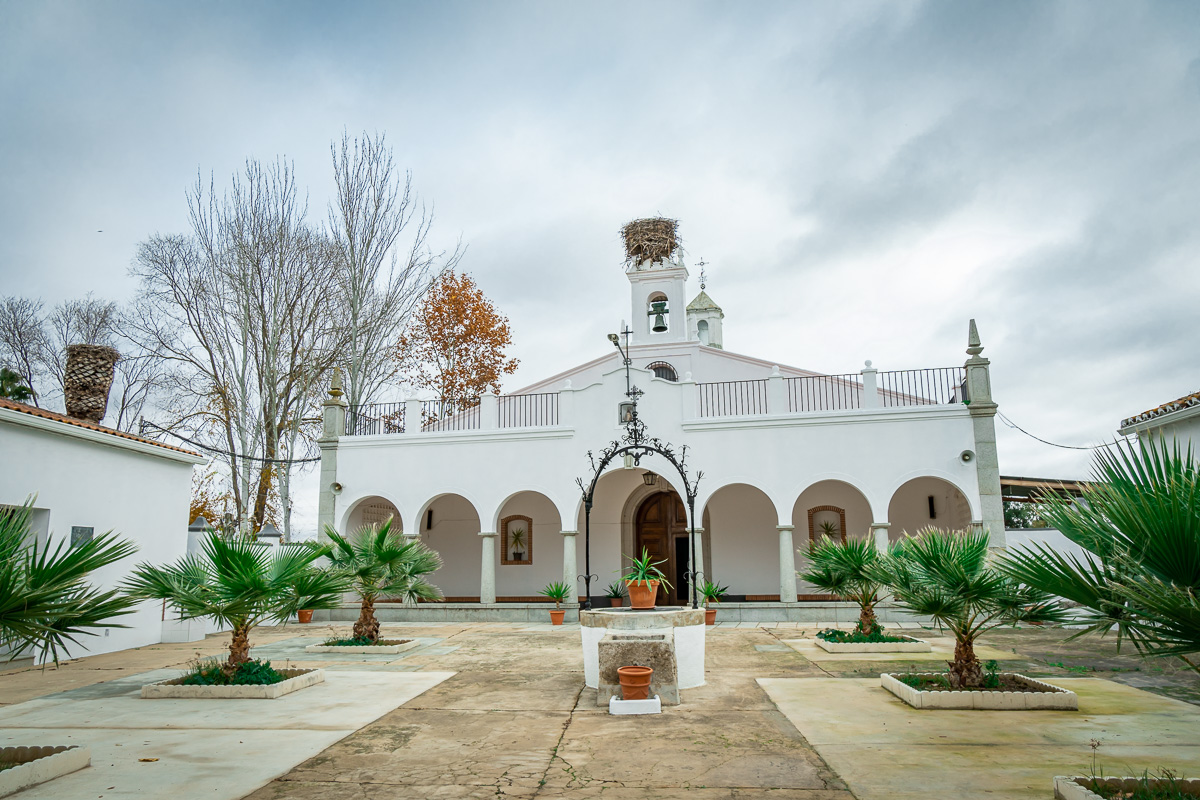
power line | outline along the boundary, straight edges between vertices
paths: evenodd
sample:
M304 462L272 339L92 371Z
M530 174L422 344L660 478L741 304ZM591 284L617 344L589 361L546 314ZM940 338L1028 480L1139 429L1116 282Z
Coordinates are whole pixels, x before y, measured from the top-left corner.
M1003 413L997 412L997 415L1008 427L1013 428L1041 443L1063 449L1090 451L1111 446L1117 442L1106 443L1092 446L1077 446L1060 444L1043 439L1027 431L1006 417Z
M320 461L320 457L301 459L268 459L242 454L234 453L209 446L156 425L143 419L139 421L144 436L144 429L149 427L187 443L204 451L229 457L269 464L291 464L310 463Z

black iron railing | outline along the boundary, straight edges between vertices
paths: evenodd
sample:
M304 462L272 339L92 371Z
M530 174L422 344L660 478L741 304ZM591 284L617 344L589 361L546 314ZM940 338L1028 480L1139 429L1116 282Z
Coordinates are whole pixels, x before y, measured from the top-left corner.
M559 416L559 396L557 392L517 395L503 395L498 398L498 428L542 427L558 425Z
M767 380L729 381L697 384L699 400L699 417L737 416L763 414L767 413Z
M966 372L964 367L951 367L879 372L877 377L882 406L889 407L954 404L966 402Z
M434 400L422 402L422 431L450 431L473 430L480 428L481 412L478 398L453 403Z
M841 375L820 375L788 378L784 378L789 412L803 412L857 409L863 407L863 387L860 374L853 373Z
M394 403L377 403L348 406L345 420L345 435L370 435L403 433L405 428L405 405L402 401Z

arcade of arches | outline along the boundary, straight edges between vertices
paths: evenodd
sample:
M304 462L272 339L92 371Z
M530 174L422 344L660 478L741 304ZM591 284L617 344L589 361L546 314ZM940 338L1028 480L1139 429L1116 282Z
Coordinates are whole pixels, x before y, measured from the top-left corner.
M728 586L731 601L828 600L795 576L806 568L808 544L824 537L868 537L893 541L928 526L950 529L969 529L972 517L969 501L957 487L937 477L917 477L898 487L888 501L886 524L874 522L869 500L851 484L827 479L806 488L783 517L764 491L748 484L730 484L715 491L697 512L697 565L702 577ZM530 602L544 599L537 593L549 582L575 579L580 593L584 590L584 514L581 504L572 528L565 531L557 505L547 496L534 490L512 494L499 509L478 509L460 494L445 494L431 499L409 520L385 497L369 497L358 501L344 518L346 530L392 518L394 526L438 551L445 563L431 578L451 602ZM660 588L660 604L683 604L691 597L686 577L690 560L687 509L676 486L664 475L647 480L643 469L615 469L604 474L597 483L591 519L591 593L594 601L601 600L609 583L619 582L628 565L628 557L646 549L661 565L672 586ZM480 511L489 526L499 530L484 531Z

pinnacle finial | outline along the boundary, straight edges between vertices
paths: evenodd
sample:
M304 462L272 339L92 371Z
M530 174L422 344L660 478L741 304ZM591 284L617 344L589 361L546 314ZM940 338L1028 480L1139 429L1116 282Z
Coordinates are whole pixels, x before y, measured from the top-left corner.
M342 397L344 393L342 387L342 372L340 367L334 367L329 393L330 397L334 398L338 398Z
M968 346L966 350L967 354L971 356L978 356L983 350L977 328L975 319L972 318L969 323L969 327Z

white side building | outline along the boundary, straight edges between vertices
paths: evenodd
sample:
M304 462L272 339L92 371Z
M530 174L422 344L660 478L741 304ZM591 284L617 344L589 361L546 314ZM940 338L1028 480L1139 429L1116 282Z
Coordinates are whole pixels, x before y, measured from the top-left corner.
M1142 439L1164 439L1169 443L1176 440L1184 449L1190 442L1195 450L1200 450L1200 392L1195 392L1123 420L1119 429L1121 435L1135 434Z
M988 363L971 320L965 365L894 371L862 370L830 376L724 350L723 312L705 291L686 303L687 268L679 257L627 266L632 313L628 337L632 382L643 392L637 409L649 435L686 450L689 475L702 471L691 520L685 501L688 491L669 463L658 456L615 465L598 479L589 527L577 478L591 479L589 456L621 436L627 386L621 351L601 341L599 356L507 396L484 396L474 408L428 423L438 405L420 400L348 408L336 386L325 406L319 522L343 532L387 518L440 553L446 564L432 579L447 594L448 606L395 609L397 619L474 614L482 618L523 618L519 609L550 581L567 580L583 598L588 573L592 601L600 602L607 584L618 579L626 555L648 550L662 561L674 588L659 599L669 604L686 602L690 526L698 530L697 572L730 588L725 619L832 619L804 606L831 600L796 579L808 543L825 534L871 537L880 546L926 526L988 529L996 547L1004 546L1004 526ZM512 532L526 533L514 546Z
M63 415L0 398L0 450L9 464L0 474L0 506L18 506L34 495L33 535L42 543L51 535L56 542L114 531L138 547L137 553L92 574L91 582L108 590L121 582L135 564L143 561L158 564L174 561L183 556L187 548L192 467L207 460L195 453ZM101 628L95 636L80 636L81 647L69 647L71 657L110 652L162 642L165 621L161 602L145 602L131 614L113 620L128 627Z

